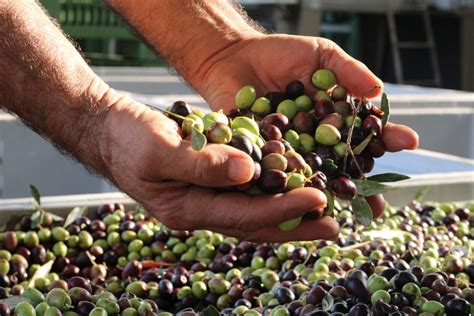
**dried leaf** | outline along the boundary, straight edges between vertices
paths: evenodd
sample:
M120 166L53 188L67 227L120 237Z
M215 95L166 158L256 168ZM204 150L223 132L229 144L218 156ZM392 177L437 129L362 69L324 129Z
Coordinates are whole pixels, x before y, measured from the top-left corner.
M353 212L356 217L356 220L361 224L365 226L369 225L372 221L373 220L373 216L371 208L364 197L358 195L355 199L352 200L351 204Z
M382 120L382 126L384 127L388 121L389 120L390 112L390 106L389 101L385 92L382 94L381 103L381 109L384 113L381 120Z
M193 125L191 133L191 142L193 150L199 151L203 149L207 143L207 139L206 136L195 127Z
M66 218L66 219L63 226L65 228L72 224L77 219L85 215L87 211L87 207L83 206L85 207L76 207L71 210Z
M378 182L395 182L410 179L410 177L405 175L394 173L384 173L382 174L374 175L367 178L367 180Z
M357 194L366 197L375 195L383 193L393 189L393 188L384 184L382 184L378 182L367 180L358 180L354 179L353 181L355 184L357 188Z
M28 284L29 287L33 287L35 282L37 279L46 277L49 273L50 272L54 262L54 260L50 260L39 268L36 271L30 280Z

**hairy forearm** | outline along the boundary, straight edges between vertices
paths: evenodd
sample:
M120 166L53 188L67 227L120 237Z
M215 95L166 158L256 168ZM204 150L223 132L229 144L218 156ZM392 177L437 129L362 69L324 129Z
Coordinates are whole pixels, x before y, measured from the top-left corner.
M162 0L158 1L142 0L106 0L141 36L144 40L164 57L190 84L194 86L205 77L206 72L220 57L219 53L243 39L258 36L260 31L234 4L232 0L218 0L214 1L198 0Z
M74 47L43 11L36 1L18 0L0 2L0 80L0 106L15 114L40 133L49 138L64 150L70 153L79 160L102 173L108 174L101 158L97 143L100 139L102 119L107 111L108 105L113 104L116 97L106 84L95 75Z

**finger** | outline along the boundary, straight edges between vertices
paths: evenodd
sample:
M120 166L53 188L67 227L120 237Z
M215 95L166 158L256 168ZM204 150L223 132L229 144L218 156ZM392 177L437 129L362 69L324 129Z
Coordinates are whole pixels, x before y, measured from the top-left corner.
M412 150L417 148L419 144L419 136L415 131L408 127L404 125L397 124L391 123L387 123L383 130L382 138L387 150L391 152L403 150L408 149Z
M324 68L332 70L336 75L338 84L344 87L352 94L359 96L363 96L365 95L369 98L378 96L383 90L383 82L368 69L364 64L353 58L349 55L335 43L326 39L318 38L318 47L320 59L319 60L320 68ZM371 93L367 94L368 91L375 86L379 86L381 89L374 89Z
M324 193L318 190L311 188L303 188L292 190L286 193L282 194L251 196L244 193L217 193L214 191L197 187L191 187L186 195L183 207L184 211L181 216L183 221L190 223L192 227L201 228L218 227L228 229L232 229L251 232L260 230L269 227L274 227L283 222L301 216L310 211L318 212L320 217L326 203L326 197Z
M166 161L166 168L161 168L159 173L162 178L182 181L202 186L214 187L229 186L240 184L247 182L252 178L255 170L253 161L250 156L241 151L229 146L214 144L209 144L199 151L192 149L190 141L181 141L175 146L174 146L161 155Z
M295 229L290 231L283 231L276 227L268 227L255 232L249 232L233 229L223 229L220 227L214 227L210 229L226 235L231 235L243 240L259 242L279 242L311 240L321 239L332 240L336 240L339 234L339 224L332 218L328 216L324 216L317 220L303 220L299 226Z
M384 198L382 194L366 197L366 199L370 206L372 210L374 218L377 218L381 216L385 208L385 202Z

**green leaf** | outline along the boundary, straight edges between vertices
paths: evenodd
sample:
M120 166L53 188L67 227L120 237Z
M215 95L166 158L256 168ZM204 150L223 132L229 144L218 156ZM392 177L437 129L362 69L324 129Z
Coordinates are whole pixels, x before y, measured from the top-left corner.
M36 271L28 283L29 288L30 287L33 287L35 282L37 279L46 277L49 273L50 272L54 262L54 260L51 260L39 267Z
M333 174L337 171L338 167L334 162L332 159L327 158L322 160L323 163L321 167L322 171L328 176L332 175Z
M323 298L322 303L322 309L323 311L327 311L331 309L334 303L334 299L331 294L328 293L327 292Z
M193 150L199 151L203 149L207 143L207 140L204 134L197 129L197 128L193 126L192 128L191 135L191 142Z
M11 231L16 230L17 223L18 224L19 224L22 217L27 215L31 215L31 210L27 210L29 211L23 211L17 212L14 214L10 216L8 216L8 218L7 222L0 227L0 232Z
M32 196L36 202L39 207L41 205L40 198L41 198L40 194L38 190L35 186L30 184L30 191Z
M389 101L385 92L382 94L381 103L381 109L384 113L382 119L382 126L385 126L389 119L390 113L390 106Z
M39 227L43 222L45 211L40 208L39 207L31 216L31 228L34 229Z
M405 175L394 173L384 173L382 174L374 175L367 178L368 180L378 182L395 182L410 179L410 177Z
M358 155L362 153L362 152L367 146L370 142L374 135L375 134L371 133L358 145L353 149L353 153L356 155Z
M334 208L335 202L332 194L327 190L324 191L327 199L327 205L325 209L324 210L324 214L326 215L330 215L332 216L334 212Z
M393 189L393 188L384 184L377 182L369 180L359 180L353 179L352 181L354 182L357 188L357 194L365 197L383 193Z
M218 316L220 315L218 310L213 305L209 305L201 311L200 315L205 316Z
M419 201L417 202L422 202L424 201L427 194L430 189L430 186L426 185L424 186L423 186L415 193L414 200Z
M87 207L76 207L72 209L67 216L65 221L63 225L65 228L72 224L75 220L85 215L87 211Z
M355 216L357 221L362 225L366 226L370 224L373 220L373 216L372 211L370 206L364 197L358 195L355 199L353 199L351 204L353 212Z
M65 220L64 219L64 218L60 216L49 212L44 212L47 213L52 219L52 220L57 222Z
M7 298L0 300L1 303L7 304L10 310L13 310L19 303L23 302L32 303L32 301L27 298L19 296L11 296Z

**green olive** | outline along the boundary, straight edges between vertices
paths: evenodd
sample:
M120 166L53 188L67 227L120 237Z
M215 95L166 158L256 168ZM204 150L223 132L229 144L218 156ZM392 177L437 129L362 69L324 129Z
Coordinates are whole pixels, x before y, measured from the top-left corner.
M284 138L292 147L297 148L300 146L300 135L295 131L291 129L285 133Z
M298 218L291 219L281 223L278 226L280 230L285 231L290 231L296 229L300 224L302 220L302 217L296 217Z
M219 122L223 124L228 125L229 123L228 119L226 115L220 112L208 112L202 119L204 126L204 131L208 131L214 123Z
M312 76L312 82L315 87L322 90L327 90L333 87L337 84L336 76L335 75L331 70L325 69L320 69L316 71L315 71Z
M202 120L199 116L193 114L189 114L183 121L182 124L182 128L183 136L185 136L190 135L193 127L195 127L198 131L203 132L204 130L204 124Z
M289 99L282 101L277 107L277 113L280 113L288 117L289 120L292 120L296 114L297 112L297 107L294 101Z
M138 316L138 313L136 309L131 307L128 307L126 308L122 311L121 316Z
M246 137L251 143L256 144L257 142L258 136L257 136L246 128L238 127L240 128L237 128L232 131L233 135L240 135Z
M35 231L30 231L26 233L24 239L24 243L27 247L31 248L36 246L39 245L39 240L40 242L38 235Z
M296 98L294 102L295 102L297 108L297 112L306 112L310 111L313 107L313 105L311 99L306 95L302 95L297 98Z
M109 315L117 314L120 312L120 308L118 304L116 302L109 299L101 298L96 302L96 306L104 308Z
M231 123L231 126L233 130L240 128L244 128L252 133L257 136L259 135L259 129L258 125L255 120L252 119L247 117L241 116L234 118Z
M35 311L37 316L44 316L44 315L46 311L49 307L49 306L46 302L42 302L35 307Z
M91 247L93 243L93 239L92 235L88 232L82 229L78 235L79 239L79 247L82 249L87 249Z
M53 238L58 241L66 241L69 237L70 234L69 233L65 228L58 226L59 227L54 227L51 231Z
M249 85L242 87L237 93L235 97L235 103L238 109L247 109L251 107L254 102L256 98L256 91L254 87Z
M46 299L46 300L49 305L57 308L63 312L69 309L72 303L71 299L69 296L63 289L59 288L54 288L47 294Z
M345 118L344 122L347 127L351 127L353 122L354 122L354 117L351 115L350 115ZM358 128L360 128L362 125L362 121L360 117L356 116L354 126Z
M63 257L67 255L67 251L68 249L65 243L61 241L60 241L53 245L53 253L57 256L63 256Z
M343 142L340 142L333 147L334 151L339 158L341 158L345 156L347 149L347 144Z
M5 275L9 272L10 268L10 264L8 260L4 259L0 259L0 274Z
M197 281L192 284L192 292L194 296L200 299L204 298L206 296L207 292L207 287L205 283L201 281Z
M27 302L19 302L21 303L17 304L14 310L14 315L21 316L34 316L36 315L34 307L29 303Z
M95 307L89 314L89 316L108 316L107 312L104 308L100 307Z
M210 143L224 144L228 144L231 141L232 137L232 132L229 126L220 122L215 122L207 132L207 138Z
M251 111L258 114L263 115L267 115L271 113L271 109L272 110L270 101L266 98L265 97L261 97L256 99L251 108Z
M444 305L439 302L431 300L427 301L421 306L421 311L428 313L431 313L435 315L439 316L444 314Z
M315 140L313 136L305 133L301 133L303 134L299 134L299 142L301 146L302 146L305 152L308 152L314 149L315 147Z
M317 127L315 135L315 138L317 142L323 145L335 145L340 141L341 137L339 130L333 126L328 124L322 124Z
M378 290L371 295L371 303L374 304L378 301L381 300L385 302L385 303L389 303L391 299L391 297L389 293L385 290Z
M385 278L381 276L377 275L373 275L368 281L368 288L370 293L374 293L379 290L385 290L387 289L389 285L389 281Z
M35 306L43 302L44 302L45 298L42 292L41 292L35 288L31 287L26 289L25 290L21 295L23 297L29 299L34 306Z
M288 190L292 190L297 188L301 188L304 187L306 180L305 176L303 174L297 173L290 173L288 176L287 184L287 188Z
M279 281L279 277L277 273L271 270L267 270L263 272L260 277L265 288L269 290Z

